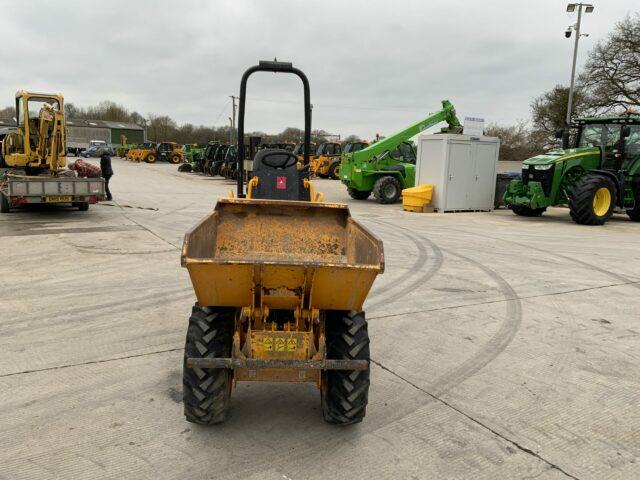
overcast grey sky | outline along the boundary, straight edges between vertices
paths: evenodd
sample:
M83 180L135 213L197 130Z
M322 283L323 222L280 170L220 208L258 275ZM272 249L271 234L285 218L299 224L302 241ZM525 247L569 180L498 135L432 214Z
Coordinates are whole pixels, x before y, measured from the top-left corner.
M483 116L490 122L507 123L528 119L530 99L559 83L568 83L573 40L564 39L564 30L576 19L565 12L566 0L486 0L482 1L408 0L331 1L289 0L75 1L13 0L4 5L0 19L0 96L0 105L10 105L16 89L63 92L67 101L83 107L109 98L143 114L168 114L179 122L223 125L231 113L229 95L237 93L242 72L260 59L290 60L310 77L314 128L371 138L376 132L387 134L437 109L441 99L451 99L461 116ZM302 126L302 90L297 78L264 73L254 75L248 84L246 129L276 132L287 126ZM640 10L639 0L594 0L596 11L584 17L583 30L591 35L581 40L579 63L583 62L589 49L605 36L625 14Z

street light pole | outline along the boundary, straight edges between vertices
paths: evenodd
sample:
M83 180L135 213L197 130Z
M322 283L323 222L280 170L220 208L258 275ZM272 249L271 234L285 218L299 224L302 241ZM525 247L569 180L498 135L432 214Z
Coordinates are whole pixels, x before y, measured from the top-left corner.
M577 23L573 27L575 31L575 35L573 57L568 102L566 117L566 126L570 124L573 105L573 101L575 78L575 74L577 58L578 46L581 35L580 31L581 27L582 8L585 7L585 13L591 13L594 9L593 5L580 3L567 4L567 12L573 12L577 7ZM566 33L567 38L571 35L571 28L570 26Z

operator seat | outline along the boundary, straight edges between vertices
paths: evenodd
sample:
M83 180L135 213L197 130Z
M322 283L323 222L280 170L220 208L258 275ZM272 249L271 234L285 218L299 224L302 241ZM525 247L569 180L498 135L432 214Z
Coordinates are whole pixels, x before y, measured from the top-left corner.
M304 186L304 180L309 177L309 167L305 166L302 170L297 168L297 157L293 153L283 149L265 149L257 152L253 161L253 175L258 178L258 185L252 188L252 198L266 199L310 201L310 190Z

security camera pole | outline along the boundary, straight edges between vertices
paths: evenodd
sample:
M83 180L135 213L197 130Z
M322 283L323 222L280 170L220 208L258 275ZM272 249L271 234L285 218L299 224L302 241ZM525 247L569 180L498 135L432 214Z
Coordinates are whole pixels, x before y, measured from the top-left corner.
M570 85L568 103L566 118L566 125L570 125L573 101L575 74L578 47L579 39L581 35L580 31L581 25L582 8L585 7L585 13L590 13L594 11L594 6L590 4L576 3L571 3L567 5L567 12L572 13L577 9L578 13L577 22L574 26L570 26L565 33L565 34L568 39L571 35L571 30L575 29L576 34L574 44L573 59Z

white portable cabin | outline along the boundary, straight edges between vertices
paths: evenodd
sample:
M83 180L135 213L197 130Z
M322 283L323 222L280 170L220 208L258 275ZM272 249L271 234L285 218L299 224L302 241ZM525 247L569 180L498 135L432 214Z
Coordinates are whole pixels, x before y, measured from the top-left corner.
M493 210L500 139L493 137L464 135L454 134L422 134L418 138L415 185L434 183L435 187L431 204L435 211L441 212L462 211L489 211Z

